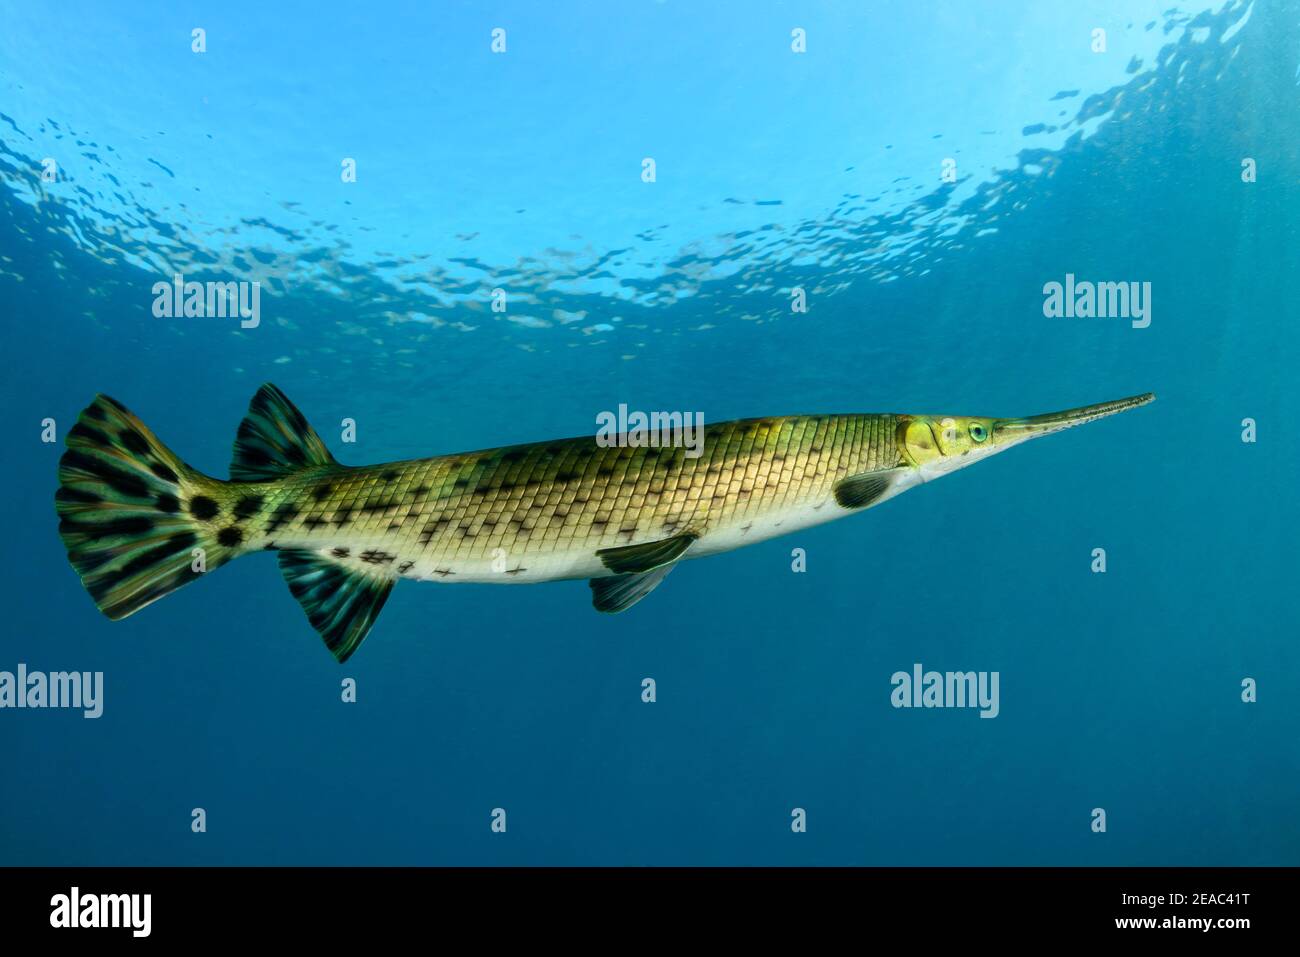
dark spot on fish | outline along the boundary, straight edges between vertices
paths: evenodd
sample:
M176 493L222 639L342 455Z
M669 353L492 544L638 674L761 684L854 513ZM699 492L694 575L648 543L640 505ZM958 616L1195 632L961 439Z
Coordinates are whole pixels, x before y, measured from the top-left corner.
M108 437L102 432L78 421L69 431L68 435L69 439L75 438L82 439L95 446L105 446L109 444Z
M333 490L333 485L328 483L315 487L312 493L313 499L318 502L323 500L330 495Z
M556 482L566 483L574 481L581 477L580 473L573 471L566 471L556 476Z
M233 514L236 521L242 521L247 519L256 514L264 500L262 495L246 495L239 499L234 508Z
M502 455L502 461L510 463L518 462L527 457L527 451L515 449L507 452Z
M220 530L217 537L218 543L223 546L228 547L235 547L242 543L243 539L243 534L241 530L233 525Z
M161 511L169 513L176 513L180 511L180 505L176 496L169 493L159 493L156 498L157 506Z
M82 554L73 562L79 573L86 574L102 567L118 557L110 549Z
M359 557L364 562L372 564L383 564L390 563L397 557L380 550L368 550L361 553Z
M151 462L149 465L150 471L156 476L166 481L173 483L179 483L179 478L175 471L165 464L160 462Z
M262 469L267 466L280 464L265 452L253 445L240 442L240 461L243 466L255 469ZM242 425L237 440L246 438ZM253 430L249 429L251 435Z
M89 417L98 421L105 421L107 417L105 411L97 404L91 406L85 410L84 414Z
M420 539L423 544L427 544L434 536L438 534L449 524L449 520L439 517L425 524L421 532Z
M119 439L122 445L129 451L138 455L145 455L150 454L151 450L149 444L139 433L132 429L124 429L118 433Z
M430 491L430 486L422 484L412 489L412 496L416 498L426 496Z
M324 517L316 515L310 515L303 520L303 525L312 530L329 523Z
M353 509L345 507L339 510L335 519L335 523L337 527L341 528L345 525L350 523Z
M387 470L381 474L380 477L381 481L388 483L394 481L398 476L398 472L394 470Z
M277 507L271 518L271 520L266 529L267 534L274 532L299 514L299 510L291 503L286 502Z
M111 535L135 535L151 530L154 524L147 516L122 518L99 522L83 522L64 518L60 523L59 529L61 533L73 532L86 535L94 540Z
M77 450L70 449L65 452L60 461L60 466L79 470L95 476L119 494L127 497L142 498L148 497L148 489L143 479L136 475L122 471L101 460L96 459Z
M66 487L60 487L55 494L56 500L69 503L88 504L98 504L103 500L97 495L88 491Z
M194 517L206 521L211 519L218 515L220 510L216 502L207 496L198 495L192 498L189 503L189 510Z
M345 547L337 547L331 550L332 556L339 558L345 558L349 556L350 552L349 548Z
M174 572L168 575L163 575L154 580L152 584L132 594L130 601L132 607L140 607L153 601L186 582L194 580L199 574L187 563L182 565ZM102 603L109 600L108 592L117 582L112 578L106 578L93 584L87 583L88 589L98 602Z
M173 556L176 550L170 543L163 543L136 556L120 568L117 573L122 578L130 577L138 572L151 567Z

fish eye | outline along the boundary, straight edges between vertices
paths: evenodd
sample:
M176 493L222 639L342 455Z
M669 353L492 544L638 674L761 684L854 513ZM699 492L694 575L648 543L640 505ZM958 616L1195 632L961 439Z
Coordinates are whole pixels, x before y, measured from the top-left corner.
M970 427L969 433L972 440L978 443L984 441L987 437L987 431L983 426L977 423L973 423Z

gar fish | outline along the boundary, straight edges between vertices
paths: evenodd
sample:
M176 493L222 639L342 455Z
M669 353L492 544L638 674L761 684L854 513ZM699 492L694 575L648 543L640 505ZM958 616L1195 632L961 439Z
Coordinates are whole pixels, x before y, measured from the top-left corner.
M274 384L258 390L237 433L229 482L210 477L185 464L121 403L101 394L79 415L60 462L56 507L69 559L101 612L119 620L238 556L273 549L290 589L338 662L346 661L365 638L397 580L519 583L588 578L596 610L619 613L647 596L681 560L716 554L857 512L1022 442L1151 402L1151 393L1029 418L880 414L835 414L746 419L707 425L698 458L681 447L599 443L589 436L361 467L339 465L303 416Z

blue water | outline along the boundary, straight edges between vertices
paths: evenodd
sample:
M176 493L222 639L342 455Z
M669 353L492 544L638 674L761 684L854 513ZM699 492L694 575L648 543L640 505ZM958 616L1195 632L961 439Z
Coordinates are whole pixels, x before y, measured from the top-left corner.
M1295 504L1300 180L1300 2L1090 2L682 3L5 3L0 7L0 305L6 442L0 669L103 671L105 713L0 710L0 864L1296 864L1300 858ZM1156 404L1027 446L854 517L683 567L628 614L597 616L582 581L514 588L401 584L356 657L336 665L284 586L272 555L252 555L116 624L99 615L65 559L52 504L61 445L39 440L47 416L63 436L96 391L123 401L196 468L225 476L236 425L260 382L277 382L348 465L592 432L602 409L701 410L708 419L841 410L1027 415L1153 390ZM890 707L891 676L914 665L1000 673L1000 714ZM154 318L152 284L173 276L262 282L261 322ZM1152 322L1044 317L1043 284L1079 279L1151 282ZM357 422L356 444L339 442L342 419ZM358 701L341 702L341 679L356 679ZM191 832L191 809L207 811L207 833ZM806 290L808 312L791 312L792 288ZM791 831L791 809L806 809L807 833ZM507 833L491 832L492 809L506 809ZM1243 678L1258 682L1258 702L1241 701ZM507 290L507 312L491 311L492 289ZM1106 549L1106 573L1091 572L1093 548Z

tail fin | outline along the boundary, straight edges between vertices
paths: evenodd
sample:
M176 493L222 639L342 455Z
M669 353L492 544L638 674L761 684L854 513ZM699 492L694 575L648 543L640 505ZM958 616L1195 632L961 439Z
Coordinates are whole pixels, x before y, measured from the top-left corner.
M56 509L61 519L59 529L71 562L100 610L114 620L123 618L246 551L243 523L261 512L263 496L247 489L246 484L269 482L303 470L341 469L302 415L276 387L266 383L254 397L236 438L231 483L207 477L182 462L137 418L112 398L99 394L67 434L67 449L60 462ZM350 566L312 550L290 549L281 552L281 569L293 593L337 660L346 661L369 632L396 579L389 573ZM289 516L297 511L288 503Z
M67 449L60 461L56 509L61 519L59 529L70 560L99 609L112 620L122 619L238 555L241 536L217 527L221 483L190 468L161 443L144 424L117 401L99 394L67 434Z

